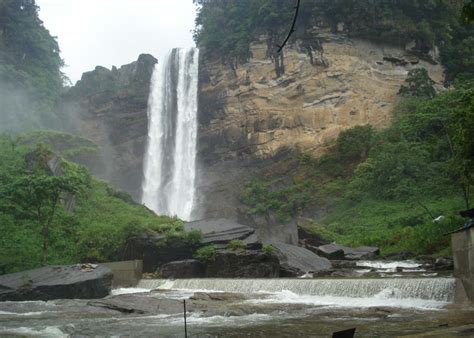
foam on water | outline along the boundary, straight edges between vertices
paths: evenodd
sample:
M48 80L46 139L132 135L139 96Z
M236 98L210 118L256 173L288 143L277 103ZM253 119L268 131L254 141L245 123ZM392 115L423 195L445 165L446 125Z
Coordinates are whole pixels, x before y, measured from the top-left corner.
M114 289L111 291L111 295L120 295L124 294L143 293L148 292L151 290L148 288L117 288L119 289Z
M4 329L0 328L0 336L8 335L23 336L46 337L68 337L68 335L64 333L56 326L49 326L40 328L20 327L16 328Z
M410 298L403 298L400 290L394 289L386 289L371 297L364 298L348 297L299 295L290 291L286 290L274 294L270 297L265 299L254 299L246 302L257 304L301 304L325 307L339 307L348 308L355 307L359 308L382 307L390 307L411 309L434 310L442 308L448 304L448 302Z
M406 272L413 271L427 271L421 268L422 264L417 263L412 261L358 261L356 264L357 266L362 267L372 268L386 272L396 272L397 268L408 269L402 271L408 271Z

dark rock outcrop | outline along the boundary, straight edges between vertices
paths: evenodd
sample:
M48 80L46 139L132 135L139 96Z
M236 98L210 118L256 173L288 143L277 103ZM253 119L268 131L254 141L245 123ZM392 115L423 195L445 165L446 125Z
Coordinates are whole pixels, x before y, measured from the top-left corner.
M80 265L51 266L0 276L0 301L16 301L39 300L66 299L87 299L102 298L108 295L111 289L113 275L110 269L101 265L84 264Z
M317 249L317 253L321 256L327 258L331 260L341 260L345 258L345 254L343 249L340 247L336 245L332 244L326 244L328 245L319 246Z
M317 248L319 254L330 259L340 259L353 260L374 259L381 253L377 247L362 247L354 248L348 247L334 243L321 246Z
M310 251L304 248L292 245L280 243L275 243L271 245L276 249L276 253L280 261L281 271L280 273L282 277L290 277L299 276L309 272L318 272L330 270L332 266L328 259L321 257Z
M247 249L259 249L262 247L261 243L255 234L255 230L253 228L240 224L236 221L231 219L209 219L207 220L203 220L191 222L185 224L185 229L189 231L194 230L200 230L203 235L202 244L207 245L212 244L219 248L224 248L227 244L229 242L233 240L243 240L247 245Z
M123 260L143 260L143 272L148 273L155 273L160 266L170 262L191 259L194 252L197 248L190 245L186 245L182 240L178 239L167 238L159 233L149 232L136 237L129 239L124 249Z
M454 268L454 262L452 258L442 257L437 257L434 263L434 270L436 271L440 271L453 270Z
M69 125L64 126L68 131L79 134L93 141L100 146L101 152L98 157L80 159L81 163L89 167L93 174L107 180L117 187L130 193L137 201L140 197L141 190L143 156L145 151L148 126L147 106L151 75L157 61L153 56L142 53L136 61L118 68L114 67L110 70L99 66L92 71L84 73L81 79L63 96L60 108L62 114L68 121Z
M191 260L176 261L165 264L160 267L159 274L161 278L169 278L173 279L180 278L199 278L205 276L205 266L200 261L189 259Z
M207 263L206 272L206 277L223 278L272 278L279 277L280 266L278 258L274 255L257 251L250 250L242 251L229 251L218 251L214 260Z

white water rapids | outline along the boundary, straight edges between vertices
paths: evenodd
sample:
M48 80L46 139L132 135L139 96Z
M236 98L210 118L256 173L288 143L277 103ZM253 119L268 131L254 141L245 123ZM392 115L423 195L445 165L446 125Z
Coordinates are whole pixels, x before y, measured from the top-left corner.
M161 215L176 216L187 221L192 220L195 190L196 166L197 114L198 65L199 55L198 49L193 48L188 50L180 49L173 49L160 64L156 65L151 81L148 105L148 134L147 149L144 161L144 176L142 186L142 202L151 209Z
M191 279L169 280L141 280L137 286L141 289L180 290L185 295L198 291L250 293L264 293L273 294L269 299L256 299L255 302L265 303L311 304L323 306L350 307L363 307L386 306L404 308L432 309L442 307L448 303L453 301L455 288L455 279L451 278L395 278L391 279Z

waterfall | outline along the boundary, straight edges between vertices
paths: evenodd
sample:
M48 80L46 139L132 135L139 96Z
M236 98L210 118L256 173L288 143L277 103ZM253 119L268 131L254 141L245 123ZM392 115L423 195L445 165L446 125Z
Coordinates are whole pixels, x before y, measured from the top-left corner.
M247 293L268 292L272 293L286 291L302 296L325 296L353 298L370 298L384 296L400 299L414 299L444 302L453 301L455 288L455 279L451 278L397 278L395 279L190 279L168 280L141 280L137 287L151 289L157 288L164 289L201 290Z
M194 203L196 168L197 108L198 68L199 53L198 49L193 48L188 50L180 49L172 49L161 64L156 64L151 80L147 114L148 118L148 134L147 147L144 160L144 176L142 186L142 202L148 207L161 215L176 216L187 221L192 220L192 215Z

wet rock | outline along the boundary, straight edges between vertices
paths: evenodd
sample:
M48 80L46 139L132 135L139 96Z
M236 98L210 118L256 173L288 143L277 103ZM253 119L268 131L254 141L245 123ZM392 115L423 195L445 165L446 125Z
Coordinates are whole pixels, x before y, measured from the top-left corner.
M360 260L374 259L381 253L377 247L363 247L353 248L341 245L334 243L317 247L321 255L326 255L333 258L332 259ZM343 255L340 254L342 249Z
M160 268L159 273L160 278L173 278L171 279L180 278L199 278L205 276L205 267L200 261L189 259L191 260L176 261L165 264Z
M184 228L189 231L192 230L200 230L203 235L202 243L206 245L213 244L224 247L229 242L233 240L242 240L247 243L248 248L256 248L261 247L261 243L256 236L251 236L256 232L253 228L240 224L236 221L231 219L208 219L186 223Z
M347 260L331 260L331 263L335 269L353 269L358 268L356 262L357 261Z
M454 268L454 264L453 259L445 257L440 257L436 259L434 265L434 270L436 271L453 270Z
M345 254L343 249L339 246L334 244L329 244L325 245L322 245L317 248L317 252L320 256L325 257L332 260L338 260L343 259L345 258Z
M199 301L211 301L209 300L218 301L230 301L234 302L237 301L241 301L251 299L261 299L270 297L266 294L257 294L259 293L252 294L228 292L196 292L192 297L191 295L190 300Z
M88 299L101 298L107 296L110 292L112 283L113 275L110 269L102 265L88 264L75 265L51 266L0 276L0 301L16 301L39 300L66 299Z
M207 263L206 270L206 277L227 278L274 278L279 277L279 273L280 267L278 258L275 255L258 251L251 250L241 251L226 251L218 251L214 260Z
M400 261L407 260L414 257L414 254L410 252L395 252L397 253L393 253L385 255L384 259L394 261Z
M86 305L96 307L103 308L129 314L133 313L138 314L152 313L155 314L171 314L182 313L183 309L183 301L171 299L150 297L150 296L143 294L126 294L124 295L112 296L101 300L93 301L89 301Z
M279 259L281 268L281 277L291 277L303 275L309 272L319 272L331 269L332 265L328 259L321 257L310 251L304 248L288 244L278 243L274 243L273 246L276 250L276 253Z

